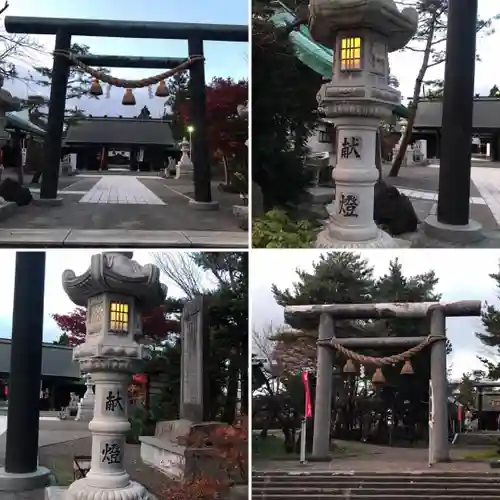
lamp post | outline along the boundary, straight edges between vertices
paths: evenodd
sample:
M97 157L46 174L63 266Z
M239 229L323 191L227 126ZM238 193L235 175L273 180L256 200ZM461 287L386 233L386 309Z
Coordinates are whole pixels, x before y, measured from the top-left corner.
M194 128L191 124L187 127L187 131L189 135L189 153L190 159L192 156L192 133L194 132Z

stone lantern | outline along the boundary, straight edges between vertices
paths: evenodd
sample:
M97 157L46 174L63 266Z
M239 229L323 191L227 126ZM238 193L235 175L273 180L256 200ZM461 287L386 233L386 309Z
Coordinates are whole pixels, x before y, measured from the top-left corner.
M175 178L178 179L182 176L193 175L193 171L194 167L192 161L190 157L191 153L191 145L189 141L184 137L180 143L180 147L182 154L181 158L176 166L176 173Z
M401 97L397 90L389 86L388 79L389 74L388 53L403 48L417 31L418 13L410 7L400 12L393 0L310 0L310 29L312 37L318 42L334 49L334 60L332 80L322 85L317 97L319 108L336 124L337 160L333 173L336 186L335 208L325 229L319 234L316 246L322 248L346 248L393 247L397 244L389 235L377 227L374 221L374 186L379 177L376 165L377 132L381 122L391 118L393 108L400 103Z
M67 499L132 500L149 498L149 494L142 485L132 481L124 468L123 454L126 434L130 427L127 415L128 405L128 385L131 375L140 371L143 361L149 357L146 347L138 343L142 334L141 311L146 308L157 307L165 301L166 287L159 282L160 270L154 265L141 265L131 259L132 252L110 252L92 256L89 269L79 277L71 270L64 271L62 278L64 290L72 301L78 306L87 307L86 336L85 342L74 349L72 358L80 364L81 371L90 375L95 386L95 404L93 420L88 424L92 435L92 449L91 468L86 477L72 483L63 497Z

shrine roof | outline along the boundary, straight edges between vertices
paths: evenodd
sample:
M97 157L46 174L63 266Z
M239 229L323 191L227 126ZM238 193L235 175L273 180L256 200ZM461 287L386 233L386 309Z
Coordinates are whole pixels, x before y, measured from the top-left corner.
M160 119L146 119L111 117L90 117L81 119L76 122L69 125L66 134L64 145L91 144L122 145L152 145L178 149L179 146L173 137L172 131L169 123Z
M500 129L500 99L493 97L480 97L474 98L473 117L473 129ZM414 128L441 128L443 104L441 100L423 100L418 105Z
M73 361L72 355L73 349L70 347L51 344L47 343L42 343L42 376L49 376L63 378L80 379L81 375L78 363ZM10 365L11 339L0 338L0 373L10 373Z

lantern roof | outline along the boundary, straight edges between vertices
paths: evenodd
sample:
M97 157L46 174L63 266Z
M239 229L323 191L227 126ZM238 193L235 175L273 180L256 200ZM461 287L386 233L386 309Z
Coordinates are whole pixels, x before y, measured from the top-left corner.
M165 300L168 288L160 282L160 271L157 266L150 264L142 265L131 259L131 252L106 252L92 256L90 267L82 274L78 276L71 270L64 271L62 277L63 287L68 296L76 305L85 307L91 298L104 293L114 293L133 297L145 308L151 308L161 305Z
M393 0L310 0L310 14L309 25L312 38L318 42L331 47L334 42L336 33L340 31L349 31L361 29L368 29L381 34L387 38L389 53L404 47L414 35L418 26L418 12L412 8L406 8L400 11Z

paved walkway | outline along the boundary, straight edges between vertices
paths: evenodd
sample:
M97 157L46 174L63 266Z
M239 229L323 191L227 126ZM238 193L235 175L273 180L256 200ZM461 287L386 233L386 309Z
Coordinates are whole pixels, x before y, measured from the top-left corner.
M134 204L165 205L164 201L157 196L135 177L128 175L115 175L113 176L103 176L81 199L78 203L95 203Z
M107 247L194 248L247 248L249 232L242 230L241 223L233 214L233 205L242 203L238 195L221 191L216 181L212 185L212 196L219 204L219 210L211 211L196 210L190 202L194 197L194 187L191 179L167 180L156 175L126 174L83 174L61 178L59 194L63 203L58 206L40 206L33 204L23 207L15 207L3 217L0 212L0 247L59 247L63 246L103 248ZM29 187L35 193L40 189Z
M481 195L491 212L498 225L500 226L500 168L497 169L485 167L474 166L472 169L472 180L479 191Z

